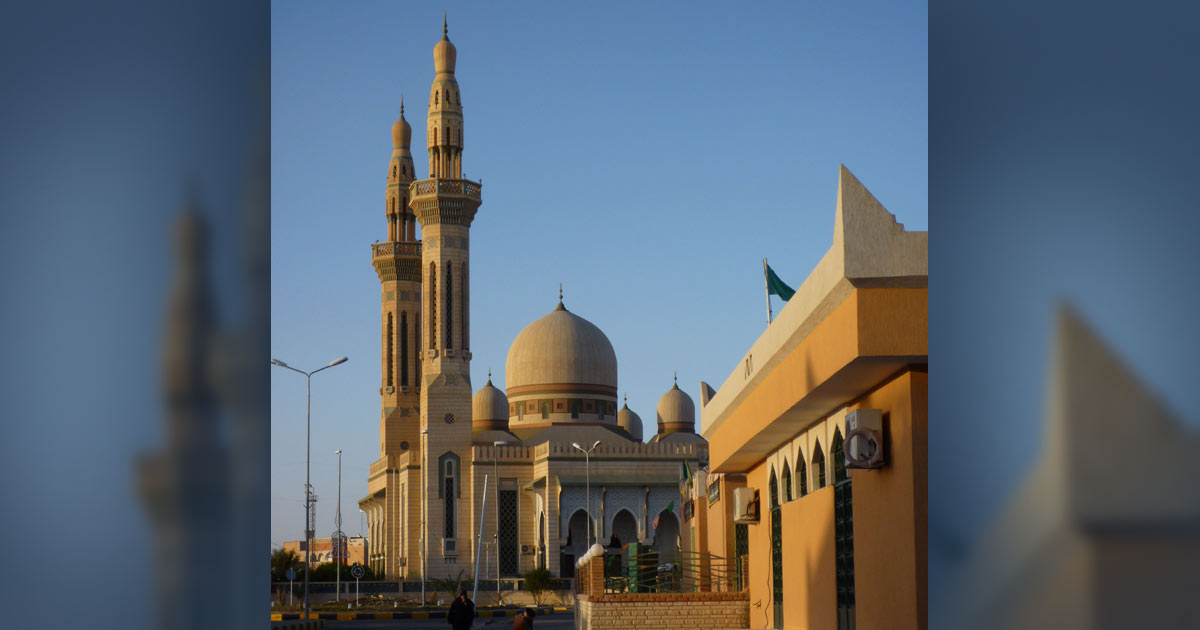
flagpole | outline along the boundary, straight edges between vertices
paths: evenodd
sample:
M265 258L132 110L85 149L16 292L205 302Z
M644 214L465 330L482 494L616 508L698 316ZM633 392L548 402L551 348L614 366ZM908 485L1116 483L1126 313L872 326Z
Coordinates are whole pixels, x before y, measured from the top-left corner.
M770 294L768 275L768 270L767 259L763 258L764 280L764 286L766 293L766 301L768 317L767 320L768 326L771 322L772 317L770 300L769 298Z

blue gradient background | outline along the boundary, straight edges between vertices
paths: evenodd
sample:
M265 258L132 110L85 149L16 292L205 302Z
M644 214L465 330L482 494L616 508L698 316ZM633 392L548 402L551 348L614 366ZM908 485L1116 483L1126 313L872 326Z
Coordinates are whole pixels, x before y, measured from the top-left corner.
M937 601L960 553L987 525L1041 453L1053 311L1056 301L1069 302L1193 430L1200 424L1200 390L1194 385L1200 330L1196 325L1200 222L1194 182L1200 167L1197 139L1200 134L1197 11L1186 3L1125 4L1016 2L993 5L938 1L930 6L930 348L931 364L929 453L931 628L949 628L937 614Z

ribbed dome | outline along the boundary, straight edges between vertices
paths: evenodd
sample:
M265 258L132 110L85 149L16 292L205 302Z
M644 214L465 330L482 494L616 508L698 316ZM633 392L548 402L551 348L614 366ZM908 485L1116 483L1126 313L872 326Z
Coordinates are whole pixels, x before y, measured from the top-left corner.
M401 103L400 116L393 126L392 131L393 144L394 148L410 148L412 129L410 125L406 120L404 116L404 108L402 99Z
M530 324L518 334L511 346L506 361L506 385L507 389L532 385L582 384L605 386L615 390L617 383L617 361L612 345L602 331L589 321L566 310L561 301L554 311Z
M435 45L434 52L435 71L438 73L454 73L456 64L456 48L448 38L448 30L444 16L443 27L443 38Z
M686 393L679 389L677 383L661 397L657 407L658 432L662 434L679 431L694 432L695 428L695 411L693 401Z
M504 392L494 386L489 378L487 384L474 394L472 401L472 422L474 430L495 429L507 429L509 410L507 397Z
M639 442L643 440L643 424L640 416L628 408L627 404L623 404L622 408L618 411L617 418L618 426L626 430L635 440Z

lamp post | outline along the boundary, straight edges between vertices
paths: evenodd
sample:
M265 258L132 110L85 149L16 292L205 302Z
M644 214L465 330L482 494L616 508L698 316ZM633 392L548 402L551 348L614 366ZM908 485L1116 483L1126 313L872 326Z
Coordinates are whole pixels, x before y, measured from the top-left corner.
M586 494L587 507L586 512L588 520L588 548L594 543L592 533L593 533L592 518L590 511L591 507L590 496L590 453L602 442L598 439L591 447L585 450L577 442L572 444L573 447L585 454Z
M425 585L427 573L427 564L426 560L427 552L427 533L426 514L429 495L427 484L427 466L422 464L421 471L423 479L422 483L421 502L422 506L421 529L421 560L422 564L421 573L421 604L423 608L426 604ZM424 428L421 432L422 442L422 457L427 459L426 456L428 443L429 430Z
M313 534L313 524L311 520L311 510L312 496L310 478L311 411L311 376L321 371L341 364L347 361L347 357L343 356L316 370L308 372L294 368L279 360L272 358L270 364L302 374L306 377L306 456L305 503L305 580L304 589L305 619L308 619L310 611L309 592L309 575L311 571L311 553Z
M341 492L342 452L340 449L335 451L338 456L338 485L337 502L335 520L335 561L336 563L335 602L340 598L340 567L343 561L342 539L340 503Z
M496 527L495 538L497 565L497 582L496 586L497 598L497 606L500 606L500 596L501 592L500 581L500 555L498 535L499 533L499 511L498 494L499 488L498 465L499 452L496 450L494 458L494 476L496 480L495 498L496 508ZM493 446L497 449L502 446L507 445L507 441L494 441Z

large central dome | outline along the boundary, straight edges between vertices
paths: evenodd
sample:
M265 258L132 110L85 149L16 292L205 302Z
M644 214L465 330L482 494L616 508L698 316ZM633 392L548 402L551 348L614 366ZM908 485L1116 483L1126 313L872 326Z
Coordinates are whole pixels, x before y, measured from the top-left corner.
M561 301L554 311L530 324L518 334L510 348L506 363L506 388L510 391L516 388L532 385L559 385L574 384L597 385L609 388L614 397L617 385L617 361L612 345L602 331L589 321L566 310Z
M553 311L530 324L518 334L511 346L506 360L506 387L509 406L510 428L534 428L564 423L616 424L617 362L613 347L603 332L591 322L566 310L561 301Z

